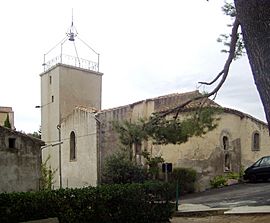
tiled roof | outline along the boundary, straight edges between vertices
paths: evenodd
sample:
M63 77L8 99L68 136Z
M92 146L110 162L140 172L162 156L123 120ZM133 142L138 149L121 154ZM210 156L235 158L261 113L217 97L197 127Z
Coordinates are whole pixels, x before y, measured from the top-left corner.
M76 109L87 112L93 113L97 113L98 111L96 108L92 107L78 106L76 106L75 109Z

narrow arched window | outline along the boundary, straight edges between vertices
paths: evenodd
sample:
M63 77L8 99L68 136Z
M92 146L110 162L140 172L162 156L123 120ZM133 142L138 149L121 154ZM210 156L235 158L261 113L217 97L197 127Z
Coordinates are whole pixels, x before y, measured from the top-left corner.
M76 160L76 140L74 131L73 130L70 134L70 160Z
M223 136L222 141L223 139L223 148L224 150L228 150L229 148L229 140L227 136Z
M256 132L253 134L252 145L252 150L255 151L259 151L260 149L260 136L258 132Z

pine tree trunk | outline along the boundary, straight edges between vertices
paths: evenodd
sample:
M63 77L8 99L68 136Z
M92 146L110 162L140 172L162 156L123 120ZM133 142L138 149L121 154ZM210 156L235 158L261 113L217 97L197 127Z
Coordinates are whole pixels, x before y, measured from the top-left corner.
M256 86L263 104L264 109L269 128L270 130L270 0L234 0L237 13L237 17L240 23L241 27L246 50Z

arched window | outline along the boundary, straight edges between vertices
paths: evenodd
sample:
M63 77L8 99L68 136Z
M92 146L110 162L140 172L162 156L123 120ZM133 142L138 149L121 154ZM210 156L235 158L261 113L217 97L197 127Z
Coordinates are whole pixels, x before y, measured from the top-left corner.
M76 145L75 134L73 130L70 134L70 160L76 160Z
M223 142L223 148L224 150L228 150L229 148L229 140L227 136L223 136L222 140Z
M254 132L256 133L253 133L252 142L252 150L255 151L259 151L260 149L260 136L258 132Z

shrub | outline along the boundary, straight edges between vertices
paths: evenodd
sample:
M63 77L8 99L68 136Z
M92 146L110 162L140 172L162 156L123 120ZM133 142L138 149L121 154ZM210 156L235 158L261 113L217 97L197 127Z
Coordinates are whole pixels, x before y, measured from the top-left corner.
M210 184L212 188L217 188L222 187L227 185L227 178L225 176L219 175L220 176L215 176L211 181L210 179Z
M180 192L181 194L186 193L191 193L195 191L195 184L197 176L197 174L195 170L191 168L174 168L172 174L172 181L175 183L178 179L178 184L180 188Z
M168 222L171 217L173 210L173 205L166 199L167 187L160 183L153 183L149 182L146 184L121 184L107 185L77 189L71 189L49 190L36 192L16 193L4 193L0 194L0 223L10 222L8 223L35 220L52 217L57 217L60 222L71 223L77 222L82 223L86 222L97 223L131 223L135 222L142 223L155 223Z
M227 183L229 179L239 180L237 181L240 182L241 182L243 177L243 171L241 167L240 173L232 172L230 172L224 175L220 175L216 176L211 180L210 179L210 184L212 188L217 188L221 187L226 186L229 184Z
M143 183L146 178L146 172L141 165L140 167L128 159L124 153L119 152L108 157L105 163L105 167L103 173L103 183L114 184L138 183Z

